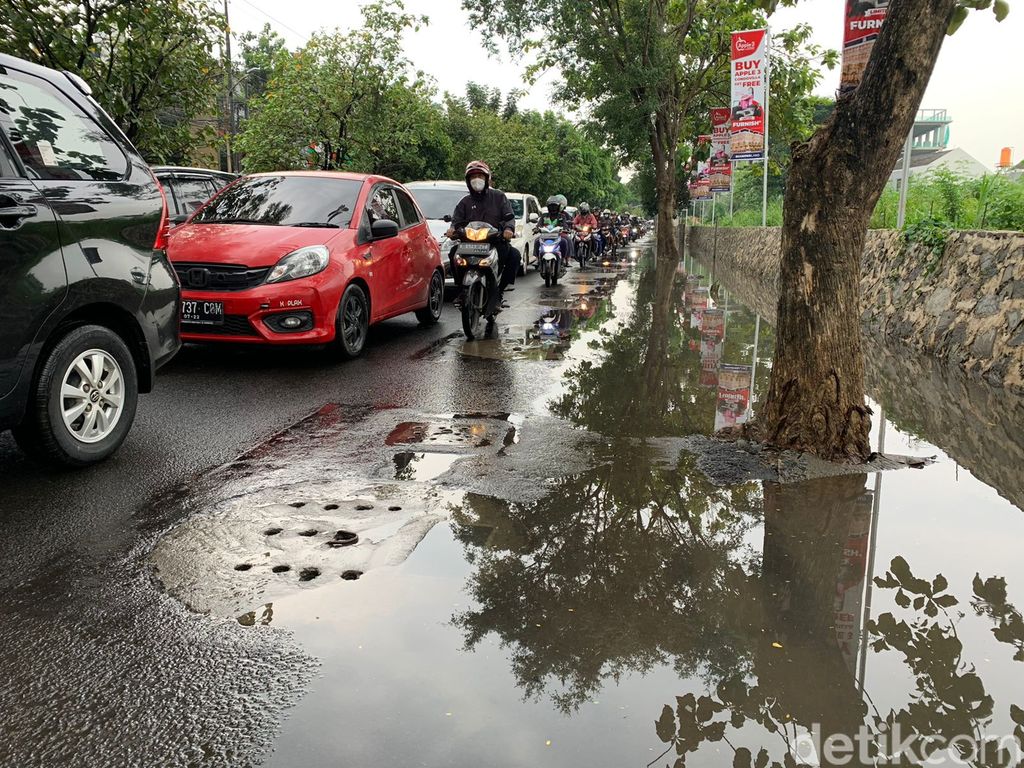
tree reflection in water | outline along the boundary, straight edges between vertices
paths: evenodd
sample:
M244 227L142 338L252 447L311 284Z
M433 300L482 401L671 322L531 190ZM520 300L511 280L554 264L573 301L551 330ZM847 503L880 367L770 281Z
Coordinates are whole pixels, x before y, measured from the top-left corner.
M453 618L470 650L492 632L509 651L514 675L528 698L549 694L562 712L571 713L608 682L670 664L682 678L702 681L706 694L681 696L661 709L654 732L666 747L657 764L721 764L693 754L710 743L732 754L726 765L789 766L808 762L798 746L812 726L824 736L866 734L867 759L836 761L819 751L814 764L879 764L895 729L925 758L955 736L971 736L980 744L996 718L1014 720L1018 742L1024 742L1024 710L998 711L957 636L958 610L968 609L991 622L993 635L1024 661L1024 619L1007 600L1004 580L976 578L969 607L949 592L944 576L921 580L900 557L874 585L891 592L899 611L861 623L871 501L864 474L786 485L752 483L732 488L713 487L685 455L672 466L661 466L643 436L700 432L701 414L714 414L711 392L704 401L684 367L700 361L685 352L687 328L674 315L679 295L666 264L640 278L636 313L619 333L603 342L605 360L570 372L566 395L553 405L555 411L594 431L613 436L600 466L582 475L553 481L547 495L538 502L521 503L470 495L452 522L474 568L468 587L475 606ZM905 704L883 714L859 684L858 657L869 652L899 654L914 684ZM971 765L1014 765L1017 757L990 744ZM889 764L914 764L906 756ZM761 547L753 542L763 525Z

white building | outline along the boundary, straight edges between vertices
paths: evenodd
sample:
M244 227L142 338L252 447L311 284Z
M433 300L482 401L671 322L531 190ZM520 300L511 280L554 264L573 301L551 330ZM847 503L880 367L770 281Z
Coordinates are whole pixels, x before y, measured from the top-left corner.
M952 119L946 110L920 110L914 125L909 177L929 174L941 169L949 170L959 176L977 178L991 172L989 168L961 148L949 148L950 126ZM890 183L898 186L902 177L902 169L903 159L902 154L890 178Z

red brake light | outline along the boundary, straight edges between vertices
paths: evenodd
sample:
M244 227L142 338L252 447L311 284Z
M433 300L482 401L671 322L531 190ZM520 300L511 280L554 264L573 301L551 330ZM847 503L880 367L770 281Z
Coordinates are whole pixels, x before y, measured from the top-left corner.
M154 250L167 251L170 226L169 214L166 196L164 189L154 174L153 178L160 192L162 203L162 210L155 241L153 246Z

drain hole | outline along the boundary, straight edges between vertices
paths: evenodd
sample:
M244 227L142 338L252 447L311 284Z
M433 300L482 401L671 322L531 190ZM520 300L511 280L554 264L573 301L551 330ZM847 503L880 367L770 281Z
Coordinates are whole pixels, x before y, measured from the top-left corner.
M279 527L272 527L264 530L264 535L269 536L273 536L277 535L281 533L283 529Z
M401 511L402 508L399 506L389 506L388 510L393 512L397 511Z
M294 508L301 508L305 506L307 504L304 502L295 502L288 505Z
M305 537L311 537L316 535L320 532L315 529L308 529L310 530L301 531L298 535Z
M368 511L374 508L372 504L360 504L356 506L356 511Z
M289 565L280 565L272 567L272 572L277 574L290 572L291 568Z
M324 510L330 511L337 510L340 506L336 504L329 504L324 507Z
M320 576L320 569L309 567L301 570L299 576L299 580L302 582L308 582L313 580Z
M359 541L359 535L353 532L344 530L339 530L335 535L333 540L328 542L328 546L336 548L354 545Z
M358 580L363 574L363 572L358 570L346 570L341 574L341 578L345 580Z
M234 567L234 570L242 572L250 570L252 567L252 565L248 563L242 563L244 564L239 564Z

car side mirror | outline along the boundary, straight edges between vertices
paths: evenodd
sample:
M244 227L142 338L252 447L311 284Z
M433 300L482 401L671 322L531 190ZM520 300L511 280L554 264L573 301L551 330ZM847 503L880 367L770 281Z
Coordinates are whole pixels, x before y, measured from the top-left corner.
M534 212L529 214L528 221L531 223L535 223L540 220L539 219L539 215Z
M448 214L445 214L442 218L443 222L450 223L452 220L452 216Z
M399 226L397 222L387 219L374 221L371 226L371 237L374 241L392 238L397 236L399 232Z

